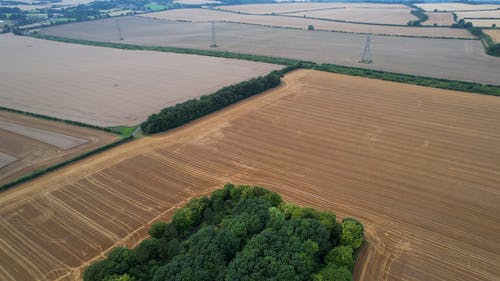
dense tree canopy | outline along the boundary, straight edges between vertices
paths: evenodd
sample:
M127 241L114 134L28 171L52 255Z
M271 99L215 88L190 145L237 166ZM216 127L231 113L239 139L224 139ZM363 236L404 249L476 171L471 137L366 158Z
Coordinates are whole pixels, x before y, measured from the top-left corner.
M283 202L280 195L260 187L227 185L223 189L214 190L211 195L193 199L174 215L171 223L160 222L153 224L149 231L150 237L133 249L119 247L112 250L106 259L92 264L84 273L84 281L137 281L141 280L164 281L204 281L215 280L236 281L267 280L308 281L352 280L351 271L363 239L363 226L353 219L346 219L340 224L333 213L317 211L311 208L303 208L293 204Z

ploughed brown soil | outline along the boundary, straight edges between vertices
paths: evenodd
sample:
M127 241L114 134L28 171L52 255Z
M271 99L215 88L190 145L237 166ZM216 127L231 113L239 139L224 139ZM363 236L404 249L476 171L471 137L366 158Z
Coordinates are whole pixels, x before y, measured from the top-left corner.
M129 143L90 158L0 194L0 280L75 280L90 261L116 245L132 246L144 237L149 224L156 220L169 218L173 210L191 197L206 193L226 182L258 184L281 193L285 200L322 209L333 209L340 218L355 217L364 223L368 240L355 270L355 280L451 280L455 281L497 280L500 275L500 225L497 220L500 209L500 151L497 146L500 139L500 98L300 69L286 76L282 86L175 130Z
M71 158L83 153L97 148L118 139L117 135L97 130L70 125L65 123L46 120L15 113L0 110L0 185L6 183L40 168L46 167Z

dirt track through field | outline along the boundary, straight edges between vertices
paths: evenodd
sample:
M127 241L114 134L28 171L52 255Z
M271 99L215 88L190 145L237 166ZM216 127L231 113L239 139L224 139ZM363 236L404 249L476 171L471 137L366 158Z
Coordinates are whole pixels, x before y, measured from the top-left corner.
M113 245L132 245L144 237L148 224L159 218L168 218L174 208L194 196L205 193L229 181L263 185L281 193L286 200L319 208L333 210L341 217L356 217L364 223L368 240L361 263L355 268L356 280L451 280L455 281L498 280L500 256L500 227L497 216L500 209L500 153L497 148L500 137L500 99L496 97L456 92L307 70L300 70L287 75L283 86L168 133L145 138L119 147L0 194L0 280L71 280L77 278L83 265Z

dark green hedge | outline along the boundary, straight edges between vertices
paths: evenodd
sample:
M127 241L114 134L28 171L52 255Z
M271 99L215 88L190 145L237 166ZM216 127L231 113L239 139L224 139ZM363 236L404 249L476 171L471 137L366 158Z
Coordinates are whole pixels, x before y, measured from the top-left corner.
M274 71L267 75L256 78L223 88L212 94L198 98L200 99L192 99L182 103L164 109L160 112L152 115L144 122L141 125L143 132L147 134L162 132L178 127L191 121L209 114L249 97L258 94L275 87L280 84L280 77L285 73L298 67L300 65L287 67L279 71Z

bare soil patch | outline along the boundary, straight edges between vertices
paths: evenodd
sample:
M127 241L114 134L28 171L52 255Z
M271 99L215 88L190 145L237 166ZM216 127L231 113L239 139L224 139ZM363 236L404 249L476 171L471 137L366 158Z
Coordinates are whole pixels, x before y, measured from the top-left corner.
M345 21L369 23L386 24L396 24L405 25L410 21L419 19L410 13L411 9L407 7L407 8L398 9L390 8L352 8L338 9L318 10L298 12L288 14L288 15L301 16L312 18L328 19Z
M500 29L484 29L483 32L484 32L490 36L495 42L500 42Z
M367 35L332 32L315 32L242 24L217 22L216 27L217 50L290 58L325 63L331 63L425 76L477 82L500 85L500 80L497 73L500 68L500 59L486 55L480 40L416 38L385 36L372 36L372 58L374 62L370 65L359 63ZM207 22L194 23L170 21L136 16L120 18L120 24L125 40L120 42L114 19L108 19L55 26L42 30L45 34L98 41L118 42L143 45L169 46L200 49L211 49L211 24Z
M450 26L454 23L455 23L452 12L426 12L427 16L428 14L428 19L424 22L421 24L426 25L433 25L435 24L439 26Z
M213 92L223 87L261 75L282 67L276 65L211 57L168 53L120 50L116 49L68 44L11 35L0 35L0 61L9 67L0 68L0 105L25 111L102 126L137 125L146 119L150 114L155 113L167 106Z
M18 159L2 152L0 152L0 169L9 164L17 160Z
M107 144L118 139L118 136L101 131L69 125L64 123L45 120L14 113L4 111L0 111L0 185L16 179L24 175L40 168L46 167L71 158L83 153Z
M411 36L439 37L448 38L475 38L468 31L461 29L455 29L443 27L427 28L376 25L349 23L286 16L274 15L251 15L204 9L176 9L153 13L142 15L144 16L162 19L191 21L196 22L221 21L262 25L300 29L308 29L308 25L313 25L316 30L335 31L358 33L368 33L388 35Z
M356 270L356 280L450 280L457 281L480 280L497 280L500 270L497 265L500 255L498 213L500 209L500 162L498 117L500 113L500 99L496 97L449 91L301 69L286 76L284 85L173 131L126 144L0 194L1 280L77 280L83 266L114 245L133 245L145 237L148 224L170 216L174 208L194 196L204 194L228 181L262 185L281 193L286 200L320 209L334 209L340 217L357 217L365 225L368 242Z
M9 122L5 122L0 120L0 129L12 132L12 133L24 136L54 146L63 150L71 149L87 142L86 140L63 134L52 132L46 130L42 130L31 127L24 126L17 124Z

